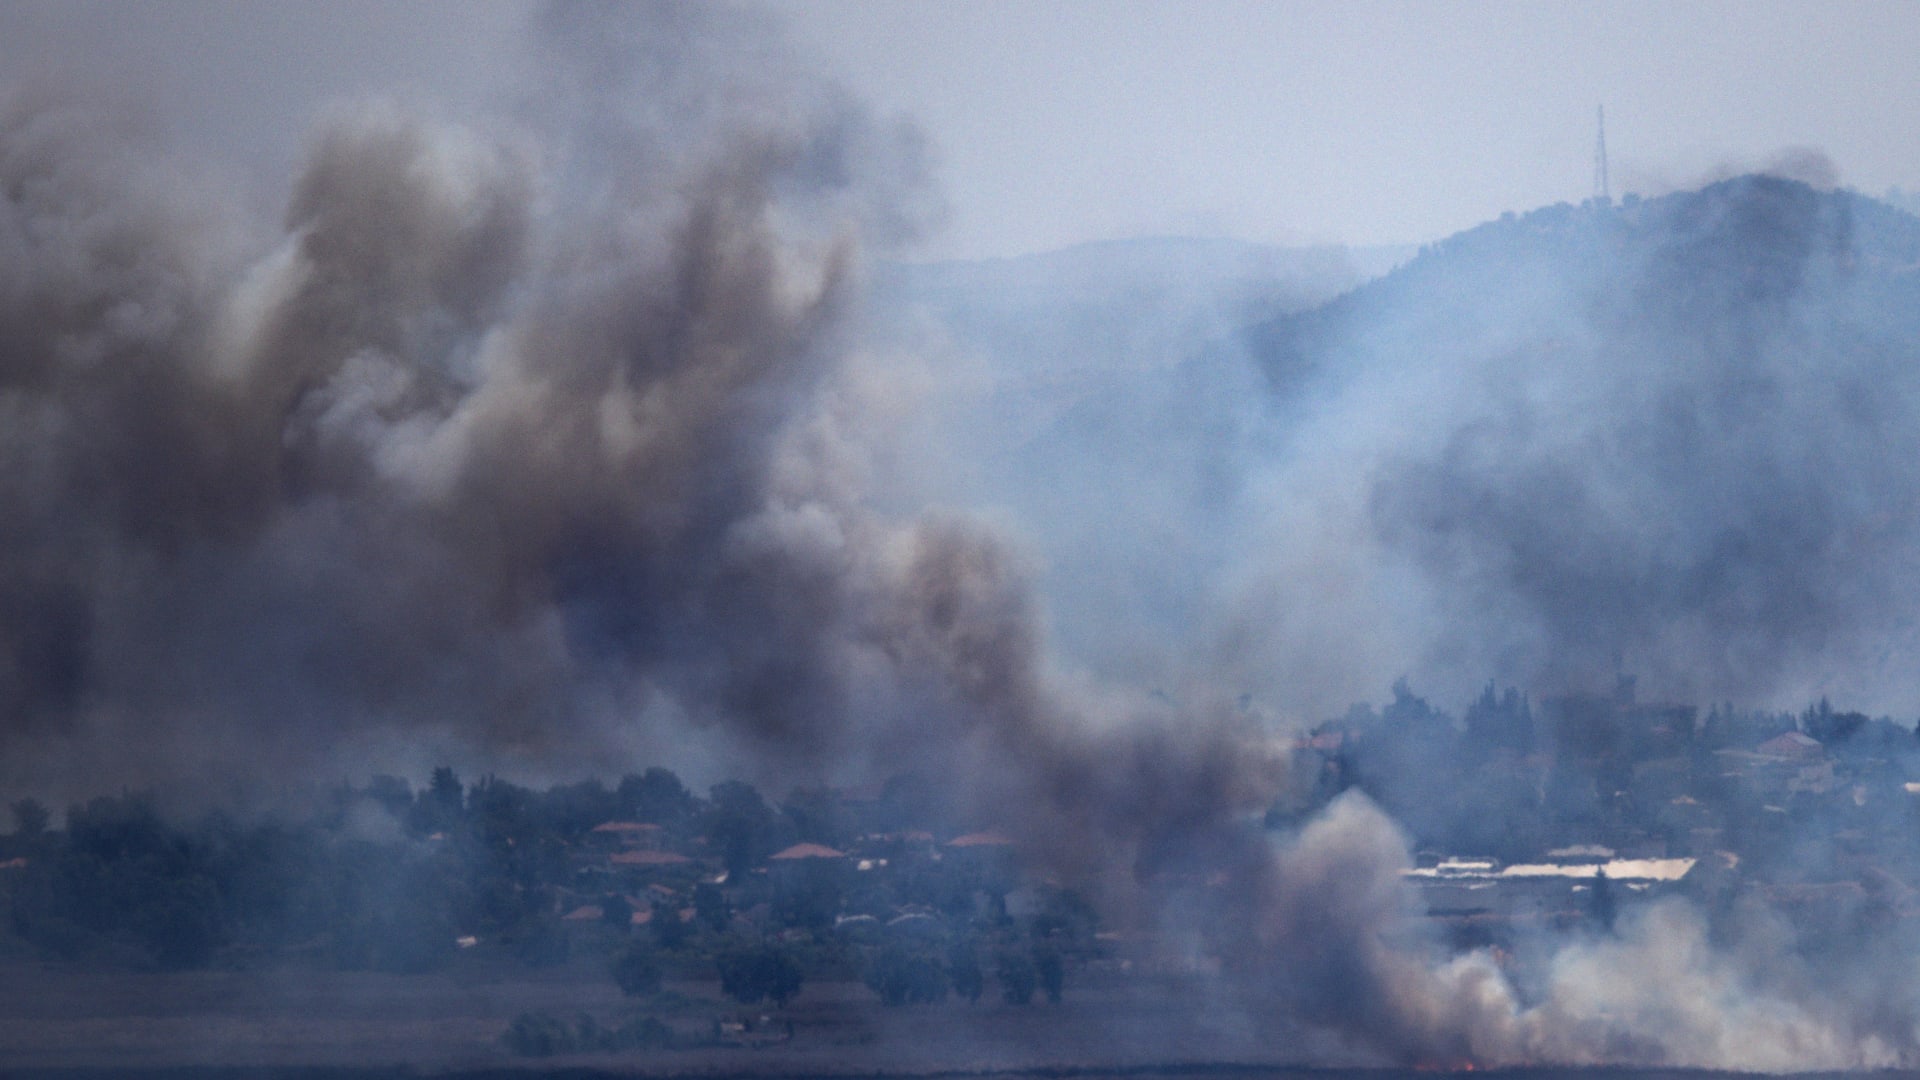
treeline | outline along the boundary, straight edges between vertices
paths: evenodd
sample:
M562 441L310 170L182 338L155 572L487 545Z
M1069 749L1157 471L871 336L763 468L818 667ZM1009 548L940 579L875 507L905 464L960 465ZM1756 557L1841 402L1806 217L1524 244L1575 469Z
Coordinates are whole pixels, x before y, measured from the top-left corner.
M1008 1002L1060 997L1067 969L1096 954L1097 916L1076 894L1026 879L1005 843L944 850L931 829L954 830L916 795L925 786L903 777L871 799L850 799L828 788L800 788L774 806L751 784L733 779L696 796L670 771L654 767L608 786L594 779L537 790L489 776L469 785L443 767L420 790L391 775L339 787L307 821L245 820L221 812L173 821L145 794L105 795L67 809L64 829L34 800L14 803L15 832L0 839L0 951L111 968L239 967L296 964L409 973L439 969L464 955L535 966L575 962L638 997L657 994L666 978L718 979L723 993L743 1002L789 1000L810 978L861 979L890 1005L981 997L992 982ZM622 861L621 832L595 828L611 822L646 824L648 859ZM773 861L771 855L798 843L834 850L824 857Z
M1296 782L1268 816L1270 826L1297 825L1347 788L1359 788L1396 818L1423 849L1524 859L1558 845L1595 842L1691 852L1708 829L1715 843L1764 849L1783 821L1829 829L1871 828L1884 822L1891 808L1866 796L1885 796L1920 778L1920 740L1914 725L1834 707L1825 698L1796 713L1713 704L1704 714L1691 705L1639 701L1632 677L1622 676L1611 694L1566 695L1535 701L1517 689L1488 686L1457 715L1438 707L1400 681L1385 707L1358 706L1313 730L1295 759ZM1789 732L1814 740L1807 762L1831 761L1830 775L1794 784L1785 767L1770 775L1754 752ZM1785 788L1768 788L1768 779L1787 781Z

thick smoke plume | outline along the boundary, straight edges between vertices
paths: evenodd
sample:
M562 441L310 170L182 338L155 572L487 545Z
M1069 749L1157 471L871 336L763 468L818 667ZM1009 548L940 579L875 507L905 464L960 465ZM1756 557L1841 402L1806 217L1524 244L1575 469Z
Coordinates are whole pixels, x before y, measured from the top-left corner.
M1265 952L1254 978L1278 978L1287 1010L1335 1028L1386 1061L1448 1067L1551 1063L1664 1065L1774 1072L1814 1069L1884 1068L1912 1061L1916 1048L1907 971L1890 971L1878 961L1878 982L1839 961L1816 969L1784 965L1792 932L1763 916L1733 945L1715 940L1699 910L1682 899L1666 899L1635 907L1614 931L1551 936L1533 944L1539 959L1528 976L1484 950L1456 953L1445 948L1424 925L1400 875L1413 865L1403 832L1363 796L1350 792L1278 847L1253 884L1258 894L1255 932Z
M1560 210L1465 236L1333 304L1263 326L1245 353L1218 342L1171 382L1236 408L1228 419L1165 417L1211 485L1136 509L1210 562L1168 580L1209 579L1134 640L1172 658L1132 680L1055 653L1038 555L992 524L910 488L916 411L944 388L938 364L864 332L867 268L938 217L919 139L808 75L756 18L730 9L660 4L547 9L532 40L542 77L506 120L464 126L379 100L340 105L317 131L276 223L230 213L195 173L143 150L71 97L29 88L0 102L0 788L65 798L117 783L232 784L259 798L300 777L459 760L552 774L663 760L772 777L862 779L920 764L936 800L995 813L1061 879L1094 887L1120 918L1164 929L1189 916L1157 883L1224 866L1245 1001L1335 1029L1383 1061L1614 1061L1769 1068L1912 1063L1912 978L1871 957L1814 969L1788 962L1790 933L1756 914L1729 942L1679 902L1629 911L1616 934L1542 938L1517 965L1434 941L1401 879L1409 857L1402 829L1357 793L1274 839L1256 819L1287 786L1273 715L1322 718L1405 671L1459 699L1488 676L1548 690L1582 688L1626 661L1659 693L1791 696L1849 680L1850 699L1893 708L1913 687L1916 316L1920 223L1783 180L1745 180L1624 210Z
M1271 796L1275 755L1230 711L1204 723L1117 693L1076 690L1048 669L1021 558L983 527L951 514L870 510L861 473L900 382L860 352L851 328L865 259L909 237L933 211L917 139L804 73L749 13L666 5L548 8L535 39L546 81L498 129L453 125L381 101L341 105L315 135L276 229L226 223L157 157L143 157L58 95L16 94L0 122L0 273L0 531L1 783L56 794L134 782L316 775L434 754L567 772L607 760L721 760L763 776L860 778L926 761L951 780L934 793L957 806L1018 796L1038 836L1092 878L1127 865L1142 837L1260 809Z
M531 110L541 121L496 132L455 128L378 103L346 106L315 137L277 237L256 255L209 250L193 199L60 101L15 97L0 142L6 192L5 378L7 761L58 741L109 775L153 755L156 732L184 755L234 741L233 756L316 752L365 731L438 730L493 750L589 754L632 717L669 700L690 724L721 723L820 756L838 748L851 640L927 555L912 549L885 566L878 536L856 534L822 447L860 244L900 224L869 205L869 173L914 174L913 141L799 80L754 86L711 55L682 56L672 43L750 32L664 5L632 21L577 7L550 13L542 40L563 76ZM656 46L637 55L594 49L618 33ZM113 749L140 731L138 754Z

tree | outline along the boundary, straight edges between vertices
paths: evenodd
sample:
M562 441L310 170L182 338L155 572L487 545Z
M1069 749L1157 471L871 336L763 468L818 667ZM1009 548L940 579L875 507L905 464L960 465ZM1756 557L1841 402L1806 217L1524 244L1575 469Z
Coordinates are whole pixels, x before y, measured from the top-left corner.
M949 951L948 968L954 992L971 1004L977 1003L983 992L985 977L974 948L968 941L955 941Z
M149 796L142 794L97 797L80 806L70 807L67 812L68 845L71 850L108 862L124 859L140 861L154 865L176 865L181 853L181 838L162 822Z
M838 847L843 844L852 827L835 791L824 786L809 788L795 788L782 808L782 814L789 824L797 840Z
M760 944L725 950L715 958L723 993L743 1004L753 1004L768 999L781 1008L798 993L803 981L803 973L797 961L787 950L772 944Z
M490 848L512 847L532 841L536 835L533 810L536 798L534 791L489 774L473 785L467 797L468 817L473 824L478 838Z
M1486 748L1504 748L1524 752L1531 748L1534 723L1528 698L1512 687L1496 697L1494 682L1489 681L1480 696L1468 707L1463 718L1467 735Z
M572 1052L577 1048L574 1033L565 1022L545 1013L521 1013L500 1037L504 1045L512 1052L522 1056L543 1057Z
M1811 706L1801 714L1800 725L1807 735L1824 744L1837 744L1850 738L1867 725L1869 717L1857 711L1834 712L1827 698L1822 697L1816 706Z
M1617 902L1611 882L1604 869L1600 868L1595 876L1589 901L1589 912L1596 922L1609 931L1613 929L1617 913Z
M656 898L651 903L648 924L659 947L668 950L677 950L684 946L692 932L682 921L678 904Z
M692 816L697 801L687 790L678 776L670 770L652 766L641 775L630 774L622 778L615 794L619 812L636 820L664 825L671 825Z
M875 825L884 832L929 827L939 817L934 794L940 786L929 782L927 777L914 773L905 773L891 777L886 781L876 808L878 815Z
M944 999L949 991L949 980L946 972L935 958L924 951L897 942L888 944L870 957L864 977L865 984L879 996L884 1005L897 1006L912 1003L933 1003Z
M617 798L596 778L575 783L553 785L538 800L540 817L545 828L570 839L579 837L594 827L617 816L619 812Z
M658 992L662 986L663 972L653 949L641 942L636 941L629 945L615 960L612 970L613 977L624 995L631 997L649 996Z
M831 927L844 902L843 859L806 859L777 868L773 876L772 913L782 927L824 931Z
M602 920L609 926L617 930L626 931L631 927L634 909L624 896L617 893L605 895L602 901Z
M429 787L418 796L412 807L410 825L419 834L428 834L453 830L463 819L464 788L456 772L449 766L440 766L433 770Z
M996 968L996 977L1001 987L1003 1000L1008 1004L1023 1005L1029 1004L1036 989L1038 978L1033 962L1024 953L1010 951L1000 954Z
M1381 718L1390 729L1412 729L1451 730L1450 719L1443 713L1434 709L1427 700L1413 693L1407 678L1403 676L1395 681L1391 688L1395 700L1382 710Z
M710 791L711 808L705 820L706 835L721 854L728 872L736 878L762 862L774 851L776 818L759 793L752 785L736 780L729 780L714 786Z
M515 955L521 962L534 967L551 967L566 963L571 953L571 940L557 919L548 913L542 912L522 921L511 932Z
M28 797L13 802L10 807L16 826L16 834L29 839L40 837L46 830L50 820L50 813L46 806L34 798Z
M141 884L145 902L132 912L131 928L135 937L149 950L158 966L173 969L204 967L223 940L225 919L218 891L210 880L198 873L171 878L153 876Z
M377 774L371 777L363 792L364 796L382 807L394 818L404 820L413 803L414 796L410 785L400 777L384 774Z
M1039 985L1050 1003L1059 1004L1063 998L1064 978L1064 962L1060 951L1050 945L1038 945L1034 950L1034 966Z
M714 933L724 933L732 920L732 908L720 886L708 882L702 882L695 885L693 891L693 903L696 919Z

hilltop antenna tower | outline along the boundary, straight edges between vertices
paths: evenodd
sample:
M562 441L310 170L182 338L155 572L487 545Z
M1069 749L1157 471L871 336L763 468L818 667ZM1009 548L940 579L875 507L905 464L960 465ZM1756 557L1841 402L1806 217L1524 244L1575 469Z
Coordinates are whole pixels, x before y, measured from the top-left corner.
M1610 192L1604 122L1604 106L1597 106L1597 135L1594 166L1594 196L1598 202L1605 204L1610 202Z

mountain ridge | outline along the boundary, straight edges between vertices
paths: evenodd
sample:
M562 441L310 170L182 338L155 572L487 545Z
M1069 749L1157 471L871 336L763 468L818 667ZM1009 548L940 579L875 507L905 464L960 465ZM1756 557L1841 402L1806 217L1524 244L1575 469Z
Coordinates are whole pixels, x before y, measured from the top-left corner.
M1920 599L1913 509L1920 505L1920 362L1920 219L1867 197L1759 175L1630 205L1553 206L1483 225L1433 245L1405 266L1312 310L1253 323L1245 338L1278 401L1294 418L1282 458L1348 442L1347 460L1319 463L1359 500L1352 526L1376 545L1374 557L1412 576L1433 629L1421 663L1479 667L1531 685L1598 685L1624 655L1663 694L1698 697L1860 693L1888 708L1920 690L1892 659L1920 647L1906 604Z
M1302 362L1331 338L1360 324L1392 317L1393 309L1424 289L1439 295L1421 302L1478 305L1487 300L1483 279L1493 272L1541 276L1558 285L1574 274L1594 275L1624 269L1622 259L1653 254L1664 256L1668 272L1684 278L1689 270L1736 277L1717 280L1723 289L1769 296L1790 285L1794 269L1823 251L1830 259L1845 253L1875 269L1899 273L1920 267L1920 217L1864 194L1845 190L1822 191L1799 181L1751 173L1685 192L1613 203L1555 204L1519 214L1510 213L1421 247L1411 259L1306 311L1278 313L1248 324L1243 338L1282 390L1298 381Z

